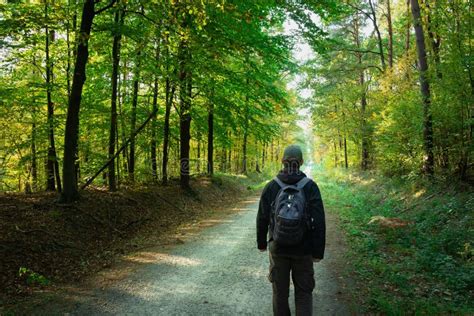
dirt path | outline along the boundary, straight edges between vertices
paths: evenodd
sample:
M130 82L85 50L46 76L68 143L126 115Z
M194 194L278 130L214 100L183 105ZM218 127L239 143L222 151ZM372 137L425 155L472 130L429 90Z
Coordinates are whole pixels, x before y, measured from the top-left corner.
M166 250L146 250L127 258L135 264L130 264L114 269L99 281L100 286L70 290L63 298L68 303L60 308L54 304L45 309L36 309L37 314L48 314L53 313L76 315L237 315L271 315L271 286L267 280L268 254L259 253L255 246L255 219L258 201L254 198L241 205L238 213L223 220L211 227L202 230L189 240ZM328 245L325 260L315 265L316 290L314 294L314 315L343 315L350 314L348 305L343 299L345 286L335 271L341 259L341 249L339 234L335 225L334 217L328 214ZM293 291L290 297L292 303Z

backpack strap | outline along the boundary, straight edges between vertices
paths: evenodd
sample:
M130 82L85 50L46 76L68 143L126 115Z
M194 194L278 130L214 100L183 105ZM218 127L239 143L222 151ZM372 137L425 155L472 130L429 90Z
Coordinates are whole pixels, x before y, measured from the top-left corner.
M277 177L274 178L274 179L277 184L282 188L284 188L290 186L296 186L297 189L301 190L311 179L307 177L305 177L299 180L296 184L290 185L283 182Z
M274 179L276 183L281 187L279 188L283 188L287 186L289 186L283 182L277 177L274 178Z
M295 184L296 187L301 190L307 183L311 181L311 179L307 177L304 177Z

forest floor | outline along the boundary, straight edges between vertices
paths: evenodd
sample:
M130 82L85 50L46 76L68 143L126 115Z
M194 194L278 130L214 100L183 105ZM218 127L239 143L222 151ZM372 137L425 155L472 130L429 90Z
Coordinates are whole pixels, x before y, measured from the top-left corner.
M201 179L192 184L202 201L206 192L213 191L215 203L204 208L195 198L186 197L180 199L176 205L192 215L167 219L164 213L143 226L138 234L125 235L124 223L138 220L129 218L114 226L121 234L88 251L96 253L97 259L89 254L79 259L87 260L85 268L73 264L58 252L69 248L57 248L57 255L41 253L52 261L47 264L58 266L60 262L65 266L69 264L72 279L56 273L54 282L48 285L26 286L25 279L15 277L14 287L24 292L36 292L11 305L5 305L3 312L10 311L21 314L132 314L160 314L165 315L188 314L271 314L271 287L267 279L268 269L268 254L260 254L255 248L255 218L257 210L258 192L254 190L250 191L225 178L218 186L205 179ZM352 281L346 274L345 241L340 231L337 217L329 209L327 213L328 239L325 260L315 265L316 290L314 306L316 315L345 315L354 313L356 305L351 293ZM45 259L33 257L27 267L33 271L49 276ZM76 207L85 212L85 206L80 204L103 199L111 194L90 191ZM145 209L159 203L154 198L146 204L133 204L142 217L149 218L151 213ZM148 193L138 192L120 193L133 200L142 199L149 200L157 188ZM174 201L177 195L165 195L162 190L178 190L171 188L160 188L160 195ZM113 236L115 230L109 227L97 227ZM69 239L75 246L86 247L86 242L78 243ZM154 226L153 221L164 222L163 228ZM106 198L101 208L112 202ZM127 199L119 198L121 208ZM23 226L20 231L34 230ZM89 235L87 242L97 239ZM178 213L168 208L168 213ZM100 215L93 212L98 221ZM178 221L182 225L170 225ZM92 230L87 234L96 235ZM70 256L69 260L79 260ZM35 268L35 260L40 260ZM293 309L295 304L290 300ZM104 223L106 218L100 217Z
M0 194L0 306L6 306L28 300L32 293L53 291L58 284L74 283L113 265L121 255L153 246L178 244L183 243L183 236L176 233L183 225L190 226L196 225L199 219L214 218L233 212L227 206L233 204L247 195L253 182L234 176L221 175L213 178L204 177L193 179L191 184L193 189L191 193L181 190L178 184L172 182L167 186L143 186L132 188L124 188L118 192L111 193L99 188L84 191L80 201L68 206L56 204L56 193L14 194Z

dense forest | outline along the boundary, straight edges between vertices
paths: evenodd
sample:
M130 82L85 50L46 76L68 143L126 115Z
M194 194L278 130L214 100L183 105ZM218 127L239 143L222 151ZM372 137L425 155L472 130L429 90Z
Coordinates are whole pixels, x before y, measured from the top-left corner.
M122 183L147 182L166 182L169 178L180 177L182 186L187 188L191 174L222 172L243 173L259 171L277 160L283 143L289 139L299 107L312 108L319 155L329 164L345 167L377 168L392 174L456 174L465 180L472 168L473 99L474 89L472 46L472 3L468 1L435 2L401 1L353 1L346 3L326 1L157 1L45 1L11 1L1 5L1 82L0 89L2 144L0 184L2 191L25 191L58 190L64 201L76 200L79 188L95 181L115 191ZM300 66L291 54L297 40L309 42L316 55ZM311 97L303 99L286 86L298 72L304 78L299 85L313 92ZM285 34L285 23L288 19L299 25L296 34Z
M369 1L348 1L348 12L332 23L327 29L329 41L325 51L307 63L305 86L313 90L315 95L307 101L312 107L317 131L330 154L331 165L344 167L355 166L364 169L379 169L390 175L416 176L420 174L456 176L462 180L472 176L474 109L473 5L471 1Z
M258 171L277 159L286 127L290 124L293 116L294 95L286 90L286 83L296 68L290 56L292 40L280 31L287 12L271 1L259 3L212 1L165 1L156 3L145 1L114 1L107 3L92 1L44 1L35 3L8 3L1 6L2 52L1 82L2 166L1 190L20 191L58 190L64 201L76 200L78 189L100 175L96 182L108 185L110 190L116 190L121 183L166 181L179 175L183 187L188 186L190 174L221 172L245 173L250 169ZM295 5L293 14L304 14L304 8Z

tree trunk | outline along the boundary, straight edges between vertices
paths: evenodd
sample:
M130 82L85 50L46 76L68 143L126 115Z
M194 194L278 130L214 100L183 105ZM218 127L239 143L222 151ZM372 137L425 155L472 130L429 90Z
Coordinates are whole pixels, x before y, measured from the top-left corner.
M441 62L440 57L440 51L441 39L438 33L436 33L433 29L433 22L432 22L429 2L427 0L426 4L427 20L427 32L430 39L431 48L433 53L433 57L435 66L436 76L440 79L442 79L442 73L440 67ZM436 0L435 2L435 7L436 5Z
M34 104L33 103L32 124L31 146L31 164L32 184L33 184L32 188L33 192L38 190L37 189L37 182L38 178L37 174L37 160L36 139L36 108L35 110L36 105Z
M243 152L242 161L242 174L246 174L247 172L247 141L248 137L247 132L244 131L243 141L242 148L242 154Z
M162 183L167 185L168 175L167 167L168 165L169 139L170 129L169 123L170 115L171 108L174 97L175 86L173 84L173 88L171 88L170 84L170 80L169 76L166 80L166 96L165 113L163 133L163 147L162 170Z
M423 124L423 139L425 155L424 154L423 169L426 174L431 175L434 173L433 137L432 117L431 110L430 90L428 76L428 67L422 22L418 0L411 0L412 13L414 22L419 68L420 76L420 87L423 104L423 115L424 119Z
M151 151L152 173L153 181L156 182L158 181L158 176L157 153L157 141L156 137L157 121L157 115L155 114L152 119L151 134ZM155 73L153 93L153 99L152 112L157 114L158 108L158 75L159 74ZM158 66L160 55L160 44L158 39L155 55L155 61L157 65L157 69L154 71L158 71Z
M242 164L242 172L243 174L247 174L247 144L248 140L249 120L249 96L247 95L246 97L245 106L243 133L243 142L242 151L243 155ZM247 77L246 81L247 87L250 88L249 85L249 80ZM247 65L248 63L248 58L247 60Z
M393 66L393 30L392 26L391 7L390 0L387 0L387 19L388 39L388 63L390 68L394 67Z
M133 87L132 105L131 118L131 123L130 132L133 133L136 128L136 119L137 111L138 97L140 74L141 48L142 47L138 47L137 52L134 78ZM128 169L129 180L132 184L135 180L135 136L131 134L132 138L130 144L129 164Z
M348 169L348 162L347 145L347 139L346 122L345 113L346 112L342 111L343 120L344 128L344 141L343 139L344 145L344 164L346 169Z
M361 150L362 148L361 166L362 170L367 170L369 166L369 158L368 139L367 122L366 115L367 101L365 89L365 85L364 72L362 71L360 75L360 85L362 90L361 101L361 129L362 135Z
M347 143L346 136L344 136L344 158L345 168L348 169L348 162L347 147Z
M189 164L190 139L191 115L190 111L191 103L192 81L192 76L190 70L188 67L190 63L190 56L187 42L183 39L180 44L179 51L179 69L180 73L179 77L180 87L180 140L180 183L182 188L187 189L189 188L190 173Z
M412 19L407 19L406 33L405 44L405 51L407 55L409 53L410 45L410 35L411 25L410 20ZM407 12L406 13L408 17L410 14L410 1L412 0L407 0L406 3L406 8Z
M122 75L121 86L123 86L123 92L121 92L121 97L118 101L120 121L121 126L120 130L121 138L122 145L126 140L126 124L122 109L122 105L126 103L127 91L127 79L128 75L127 64L126 59L123 64L122 70L123 74ZM122 154L123 158L123 164L122 162L124 172L128 173L128 167L129 161L128 154L128 150L123 150Z
M372 2L372 0L369 0L369 3L372 15L372 20L375 31L377 36L377 40L381 62L382 69L385 70L386 65L385 64L385 58L384 54L383 45L381 34L378 26L375 8Z
M213 155L214 147L214 106L213 100L211 100L209 105L208 116L208 148L207 153L208 155L207 172L211 176L214 172L214 159Z
M256 148L255 169L256 172L259 173L261 172L259 165L259 152L258 147L258 143L257 139L255 144Z
M79 113L83 86L86 79L86 66L88 59L88 44L93 20L95 15L94 10L95 0L85 0L84 4L80 29L80 33L77 50L76 57L71 94L69 99L66 123L64 147L63 178L64 189L61 196L60 201L68 203L78 199L79 197L77 185L75 162L78 142L79 122Z
M132 132L130 138L123 143L122 145L114 155L114 156L105 163L93 176L89 178L85 184L80 189L84 189L93 182L94 179L99 175L119 156L121 152L125 150L129 142L144 129L144 128L152 119L152 118L156 113L152 112L148 117L137 129Z
M67 58L66 75L67 93L68 97L70 97L71 91L71 82L70 78L71 68L71 42L70 37L71 29L70 31L69 11L71 6L70 1L71 0L67 0L67 14L68 18L66 24L66 34L67 54ZM73 32L76 31L74 27Z
M114 156L117 126L117 98L118 84L119 68L122 31L121 29L124 19L124 12L120 9L116 9L114 20L115 28L115 32L113 41L112 58L112 62L113 66L111 80L112 85L111 108L111 115L108 150L108 158L110 159ZM117 190L115 168L115 164L113 161L108 168L108 183L110 192Z
M369 161L368 138L366 115L367 99L366 95L365 80L364 70L362 64L362 55L359 51L357 54L358 63L360 66L359 83L361 91L361 135L361 169L364 170L368 169ZM354 33L356 45L359 50L360 48L359 21L359 17L357 15L354 21Z
M45 25L45 58L46 82L47 104L48 135L49 145L48 149L47 172L47 185L46 189L53 192L56 188L56 184L59 192L61 191L61 186L59 172L59 166L56 153L54 131L54 105L52 101L52 94L53 66L50 57L50 42L53 42L55 35L54 30L50 30L48 24ZM47 24L48 22L48 15L49 5L47 0L45 2L45 18Z

